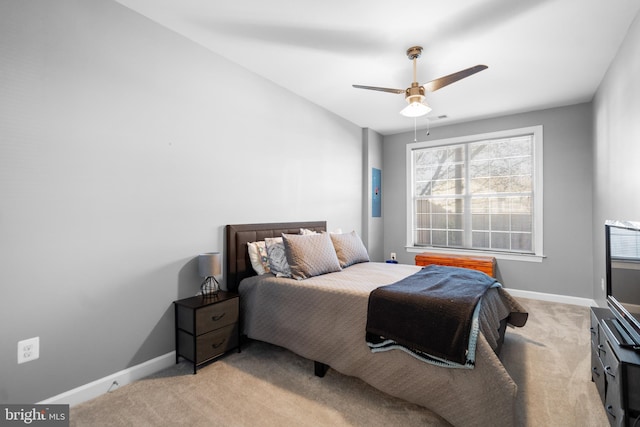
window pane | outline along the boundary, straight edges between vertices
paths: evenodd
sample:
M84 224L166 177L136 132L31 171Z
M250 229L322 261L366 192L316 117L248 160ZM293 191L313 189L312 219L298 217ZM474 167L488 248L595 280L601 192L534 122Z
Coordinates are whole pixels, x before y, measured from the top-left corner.
M486 144L482 143L469 143L470 157L471 161L481 160L485 160L491 158L491 154L490 150Z
M431 193L431 187L429 182L421 181L415 183L414 191L414 195L419 197L422 196L430 195Z
M440 229L445 229L447 225L446 216L446 214L442 214L441 213L437 214L432 214L431 216L432 224L431 224L433 228Z
M525 214L511 214L511 230L513 231L528 232L532 232L532 216Z
M511 249L514 251L529 251L532 246L531 238L531 234L527 233L511 233Z
M460 230L456 231L449 231L448 234L448 246L462 247L463 243L463 232Z
M415 203L416 209L418 213L429 213L430 211L430 201L426 199L417 199Z
M489 198L479 197L474 197L472 200L472 213L485 213L490 212L490 200Z
M510 233L491 233L491 248L493 249L506 250L510 249Z
M510 231L510 214L497 214L491 216L491 230L496 231Z
M427 214L423 214L421 213L416 215L416 227L419 229L424 229L430 227L430 216Z
M528 196L524 196L520 197L511 197L511 212L516 213L525 213L530 215L532 213L533 209L532 201L532 197Z
M491 199L491 203L490 204L491 208L491 212L496 213L508 213L510 210L509 198L497 197L496 197Z
M512 156L533 156L533 140L531 135L526 135L518 137L511 138L509 145L509 149Z
M436 246L446 246L447 241L446 240L446 231L438 230L434 230L432 233L432 244Z
M447 217L448 224L448 228L463 229L464 221L463 215L461 214L449 214Z
M430 231L424 230L417 230L415 234L415 244L418 245L431 245Z
M511 159L511 166L512 170L515 175L531 175L532 169L531 159L530 155L525 157L517 157Z
M507 175L506 177L495 176L489 179L489 187L485 189L485 193L489 192L490 193L504 193L509 192L510 188L510 179Z
M486 232L475 232L475 230L472 234L472 240L473 240L472 244L474 248L490 249L490 233Z
M532 181L532 176L513 176L511 178L510 187L509 191L513 193L518 192L531 192L533 188Z
M472 194L479 194L488 193L491 186L491 179L493 178L487 177L478 177L470 180L471 190Z
M499 160L494 160L490 163L491 165L491 172L492 176L508 176L511 174L511 170L509 166L509 161L506 159L497 159Z
M473 214L472 217L472 230L476 231L477 230L489 230L490 220L490 215L486 214Z
M488 177L490 174L490 162L486 161L472 161L469 165L469 171L470 171L469 175L471 179L475 178Z

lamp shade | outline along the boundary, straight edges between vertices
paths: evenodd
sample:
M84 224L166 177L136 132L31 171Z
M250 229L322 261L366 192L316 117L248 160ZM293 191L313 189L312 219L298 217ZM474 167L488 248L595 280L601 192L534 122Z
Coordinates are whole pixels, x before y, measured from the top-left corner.
M401 110L400 114L406 117L419 117L427 114L432 110L429 106L423 103L419 102L411 102L411 103L402 110Z
M210 277L222 274L221 273L221 254L218 252L213 252L211 253L204 253L199 255L198 259L199 273L201 277Z

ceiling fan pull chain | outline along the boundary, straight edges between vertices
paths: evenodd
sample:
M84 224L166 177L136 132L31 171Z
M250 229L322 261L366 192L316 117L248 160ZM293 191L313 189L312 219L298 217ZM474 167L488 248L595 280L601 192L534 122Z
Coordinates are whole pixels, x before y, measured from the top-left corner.
M417 118L414 117L414 142L417 142L417 127L416 122L417 124Z

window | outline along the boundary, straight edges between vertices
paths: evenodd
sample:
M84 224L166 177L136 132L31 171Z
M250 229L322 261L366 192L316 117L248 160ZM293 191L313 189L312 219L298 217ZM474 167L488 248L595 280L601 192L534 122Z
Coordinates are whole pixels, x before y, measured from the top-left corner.
M407 145L408 195L408 246L500 252L511 254L542 255L542 126L527 128L442 140L415 143Z

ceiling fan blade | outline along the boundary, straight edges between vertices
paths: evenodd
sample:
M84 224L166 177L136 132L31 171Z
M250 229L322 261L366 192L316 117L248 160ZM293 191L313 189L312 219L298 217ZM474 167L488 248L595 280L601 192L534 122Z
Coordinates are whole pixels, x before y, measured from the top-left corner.
M438 78L427 83L423 85L425 91L435 92L437 90L464 78L468 77L483 70L489 68L485 65L477 65L467 69L445 76Z
M371 86L355 85L351 85L355 88L363 89L380 91L385 92L399 94L404 94L406 90L402 89L395 89L391 88L375 87Z

